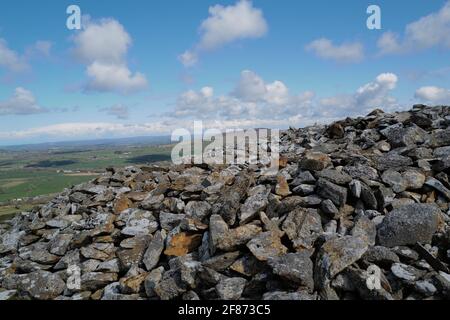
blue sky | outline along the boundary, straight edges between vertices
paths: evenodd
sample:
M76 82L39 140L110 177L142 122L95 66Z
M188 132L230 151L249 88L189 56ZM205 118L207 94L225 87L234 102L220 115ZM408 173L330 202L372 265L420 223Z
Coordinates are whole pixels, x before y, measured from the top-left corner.
M284 128L290 125L298 126L364 114L376 107L392 110L407 108L416 103L441 104L450 103L450 2L442 0L380 1L349 0L343 1L253 0L224 1L194 0L65 1L44 1L4 0L0 12L0 145L37 142L127 136L168 134L176 128L191 126L193 120L203 120L206 126L219 128L263 126ZM66 8L72 4L79 5L83 15L82 30L67 30L66 25ZM382 30L368 30L366 8L373 3L381 8Z

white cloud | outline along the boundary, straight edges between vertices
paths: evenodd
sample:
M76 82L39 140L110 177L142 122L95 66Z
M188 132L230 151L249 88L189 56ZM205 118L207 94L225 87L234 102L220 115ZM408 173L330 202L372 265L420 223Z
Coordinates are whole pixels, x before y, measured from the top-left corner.
M0 67L3 67L12 72L22 72L28 70L29 66L27 62L14 51L9 48L6 41L0 38Z
M418 50L428 49L434 47L442 47L450 50L450 1L447 1L445 5L437 12L428 15L423 17L418 20L407 25L402 39L399 35L392 32L387 32L382 35L378 42L378 47L380 51L380 54L400 54Z
M267 82L255 73L248 70L244 70L234 90L227 94L219 95L211 86L206 86L198 90L189 90L179 95L173 110L153 119L151 123L134 124L104 123L67 123L8 132L0 132L0 139L7 140L35 138L72 139L99 137L107 137L134 136L154 134L167 134L178 128L191 128L194 120L203 120L204 128L215 128L223 130L229 128L251 128L260 127L283 128L290 126L304 126L316 123L327 123L349 116L357 116L364 115L378 107L388 111L392 108L398 108L398 103L391 95L398 82L398 78L395 74L387 73L380 74L372 81L359 87L353 93L341 94L329 97L316 97L313 91L307 91L297 94L291 94L287 85L280 80ZM120 118L128 109L120 104L112 107L100 110Z
M129 118L129 108L126 106L122 104L117 104L108 108L104 108L100 109L101 112L105 112L106 114L114 116L120 119L124 120Z
M241 76L238 84L233 93L233 95L245 101L254 102L264 102L273 105L286 105L292 102L289 94L289 90L283 82L277 80L271 83L265 83L263 79L252 71L245 70L241 72Z
M336 119L343 117L355 115L364 115L376 108L381 108L388 110L398 107L397 100L390 94L396 87L399 78L393 73L384 73L377 76L375 80L361 86L353 93L347 94L341 94L329 97L316 98L314 92L308 91L295 95L291 94L286 84L279 80L268 83L255 73L249 70L244 70L234 90L228 95L213 96L211 87L207 90L212 94L205 95L205 88L199 91L190 90L180 95L176 103L175 112L167 114L177 118L214 119L222 119L228 121L250 119L254 122L270 120L276 121L285 119L285 124L290 124L286 119L297 119L304 124L318 121Z
M33 93L21 87L17 87L12 97L7 100L0 103L0 116L5 115L26 115L40 113L47 111L38 105Z
M364 58L364 48L362 44L357 42L351 43L344 43L340 45L336 45L328 39L324 38L320 38L311 42L311 43L306 46L307 50L312 52L319 57L325 59L334 60L338 62L350 63L361 62Z
M138 72L133 75L126 65L112 63L108 64L96 61L87 67L87 74L91 79L86 86L86 91L111 92L116 92L124 94L140 91L147 86L147 81L145 76Z
M425 86L427 87L422 87L417 90L414 97L424 102L435 104L450 104L450 90L443 88L432 86Z
M317 116L321 114L326 115L334 114L337 117L342 117L356 115L364 115L376 108L380 108L386 111L389 111L398 106L397 100L394 97L390 96L391 91L395 89L398 82L398 76L392 73L384 73L377 76L375 80L364 85L358 88L354 94L342 94L321 99L317 108Z
M184 66L189 67L194 66L198 61L198 55L195 53L188 50L186 51L178 57L180 61Z
M219 5L209 7L209 17L202 22L199 29L200 35L200 39L193 49L188 50L179 56L180 61L186 66L192 66L197 62L199 53L216 49L238 40L259 38L267 34L268 26L263 14L262 10L253 7L252 2L247 0L241 0L234 5L225 6Z
M102 19L97 22L90 20L85 23L85 28L72 39L75 45L74 52L76 57L88 65L86 70L89 80L85 87L87 91L114 92L125 94L139 91L145 89L148 84L146 77L141 73L137 72L133 74L127 66L126 57L128 50L132 43L132 40L130 36L119 22L113 19Z
M36 42L31 49L31 54L37 53L35 54L41 55L45 57L49 57L51 53L51 48L52 50L53 43L49 41L44 41L38 40L40 41L36 41Z
M204 87L199 92L190 90L181 94L177 101L175 112L170 115L177 117L191 117L203 119L222 119L227 120L251 118L257 119L270 118L285 118L303 111L311 102L314 97L314 93L310 91L304 92L298 95L291 95L287 86L282 82L277 80L267 84L260 76L249 70L243 70L236 87L230 94L226 95L215 96L212 87Z

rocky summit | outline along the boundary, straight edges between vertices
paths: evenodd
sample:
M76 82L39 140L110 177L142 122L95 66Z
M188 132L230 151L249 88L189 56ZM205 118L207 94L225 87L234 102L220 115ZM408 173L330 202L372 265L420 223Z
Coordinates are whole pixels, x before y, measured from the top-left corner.
M410 111L391 113L376 110L364 117L350 118L330 124L283 131L280 136L280 169L273 177L262 174L261 165L178 165L111 168L92 182L65 190L46 205L20 214L0 226L0 299L114 300L227 299L333 300L366 299L399 300L450 299L450 107L415 105Z

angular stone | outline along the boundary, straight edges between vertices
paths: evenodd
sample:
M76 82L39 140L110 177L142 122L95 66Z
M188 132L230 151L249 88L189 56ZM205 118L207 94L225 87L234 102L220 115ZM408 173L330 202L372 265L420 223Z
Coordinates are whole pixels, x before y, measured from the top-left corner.
M346 203L347 199L347 189L332 183L322 178L320 178L317 183L317 191L319 195L323 198L331 200L337 207L342 207Z
M388 248L381 246L375 246L369 248L362 258L365 261L370 264L371 263L375 264L381 267L390 269L392 264L400 262L399 256L392 251Z
M102 243L94 243L86 247L81 248L81 252L80 250L82 256L88 259L94 259L104 261L108 260L113 254L114 254L115 250L114 244Z
M268 259L268 264L273 268L273 273L285 279L289 282L295 283L296 285L303 286L311 290L314 288L313 269L313 263L310 258L310 252L306 251L301 251L296 253L290 253L277 257Z
M252 255L247 255L235 261L230 267L230 269L243 275L249 277L253 276L263 271L265 266L262 262L258 260Z
M391 267L391 272L393 273L395 277L404 281L411 282L418 280L423 274L422 272L411 266L405 264L399 263L394 263Z
M326 169L319 172L317 173L318 177L326 179L335 184L340 185L346 185L352 181L352 177L346 173L344 172L340 172L334 169Z
M6 289L10 289L19 290L25 292L35 299L42 300L50 300L55 298L61 294L64 290L66 286L64 282L58 274L54 274L50 272L46 271L38 271L22 275L14 275L4 283Z
M275 193L280 196L285 197L291 194L291 192L288 184L286 178L282 175L278 175L277 178L277 183L275 187Z
M352 237L353 236L358 236L367 237L368 242L370 246L371 246L375 245L376 241L377 231L376 226L370 219L365 216L361 216L359 217L358 217L351 232Z
M400 193L406 190L407 188L407 182L399 172L394 170L387 170L383 173L382 177L382 181L386 184L390 186L395 193Z
M151 272L150 271L144 281L144 286L146 294L149 298L156 296L156 291L155 293L154 289L156 285L161 279L164 272L164 267L161 266L161 267L153 269Z
M431 187L435 189L441 193L449 202L450 200L450 190L445 187L440 181L432 177L429 177L425 183L426 185Z
M216 291L218 295L220 300L236 300L240 299L245 287L247 280L243 278L236 277L234 278L228 278L221 281L216 285Z
M213 209L213 213L221 215L228 225L234 225L236 219L237 213L240 207L241 200L246 196L247 190L250 185L252 180L250 176L241 175L236 178L235 183L231 186L227 186L216 203L214 204Z
M159 215L160 222L161 226L164 230L169 231L178 226L185 217L185 214L177 214L165 212L161 212Z
M184 210L187 216L197 219L201 221L208 216L211 212L211 206L208 202L202 201L191 201L186 205Z
M72 240L73 236L72 234L59 234L52 239L49 244L49 252L56 255L63 256L67 251Z
M132 203L131 202L126 196L122 195L115 201L113 209L115 214L118 215L122 212L130 207Z
M226 269L232 265L237 259L240 255L240 251L235 251L233 252L229 252L219 255L217 255L203 262L203 265L216 271L222 271Z
M247 243L247 246L252 253L258 260L263 261L267 261L271 257L275 257L283 254L287 252L287 248L281 243L280 236L273 232L263 232L257 236Z
M321 206L321 210L331 218L334 219L338 219L339 217L339 211L331 200L327 199L327 200L322 201Z
M299 164L299 168L303 169L304 170L316 171L320 171L326 168L330 165L331 165L331 158L327 155L323 153L307 151L303 156L300 161Z
M331 239L324 243L320 249L316 259L315 268L315 274L314 274L316 283L320 288L324 288L330 280L334 278L336 275L361 258L368 249L369 245L366 237L354 236L344 236L346 237Z
M226 223L221 216L217 215L212 215L210 221L210 234L213 246L218 249L225 251L231 251L235 250L238 246L244 245L262 231L260 227L250 224L238 227L234 229L230 229Z
M83 273L81 276L81 290L83 290L94 291L104 287L109 284L113 282L117 281L118 277L116 273L109 273L93 272L89 272L87 273Z
M384 171L390 169L394 170L398 170L412 165L413 161L408 157L403 156L391 151L391 152L384 154L383 155L374 157L376 165L376 168L381 171Z
M128 216L125 228L122 229L121 233L128 236L139 236L151 234L157 230L159 224L154 217L151 212L147 211L139 210L133 210Z
M171 300L176 298L187 291L186 287L183 283L180 276L179 272L174 270L170 270L164 272L160 280L156 284L153 290L156 294L161 300Z
M159 261L160 257L161 254L164 249L164 245L165 237L163 233L159 231L157 231L154 236L149 245L145 253L143 258L143 262L147 270L150 271L154 268L155 268Z
M172 256L181 256L185 255L195 249L201 244L202 236L201 234L189 234L185 232L181 232L172 237L168 245L168 246L164 252L165 255Z
M244 224L252 220L257 214L265 209L269 203L267 191L265 189L252 195L248 197L244 203L240 208L239 217L240 224Z
M320 216L315 209L308 209L300 208L291 212L284 221L282 226L282 230L285 231L290 240L293 242L293 246L296 250L307 249L311 249L315 241L320 235L323 231Z

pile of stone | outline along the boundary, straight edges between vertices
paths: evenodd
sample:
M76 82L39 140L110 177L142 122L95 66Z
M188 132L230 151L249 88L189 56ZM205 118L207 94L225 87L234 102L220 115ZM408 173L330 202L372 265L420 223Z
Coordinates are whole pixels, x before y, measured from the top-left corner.
M21 214L0 227L0 299L91 299L95 300L156 299L267 299L301 300L356 299L450 299L450 127L450 107L428 107L417 104L411 111L389 114L377 109L365 117L343 120L330 125L286 130L281 136L280 170L273 176L262 175L259 165L240 165L220 166L196 165L127 167L123 169L109 168L105 174L89 183L66 190L46 205Z

